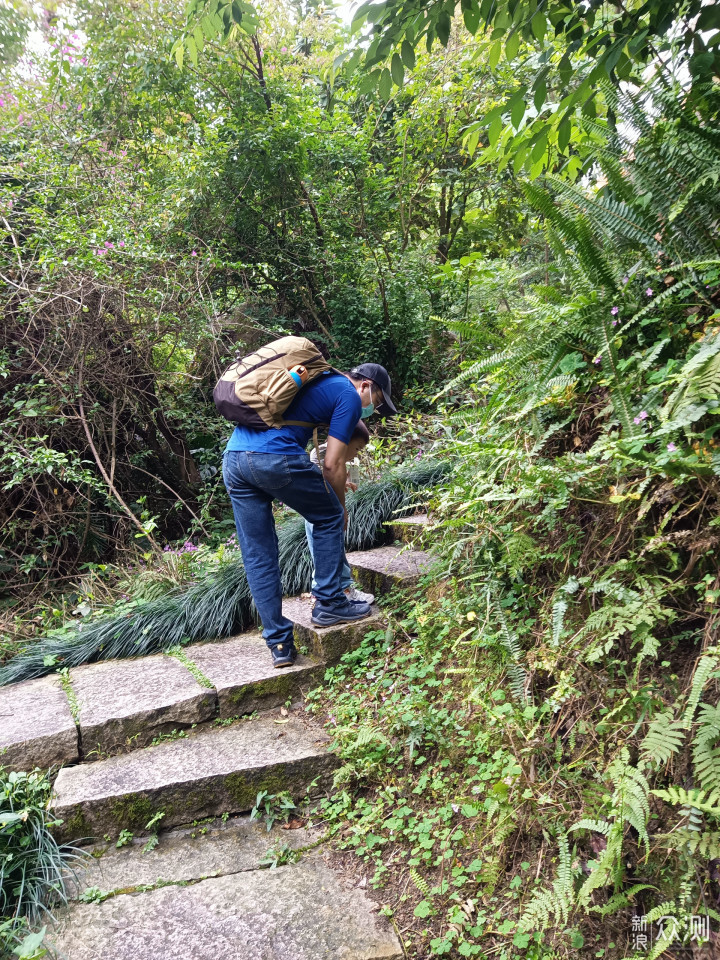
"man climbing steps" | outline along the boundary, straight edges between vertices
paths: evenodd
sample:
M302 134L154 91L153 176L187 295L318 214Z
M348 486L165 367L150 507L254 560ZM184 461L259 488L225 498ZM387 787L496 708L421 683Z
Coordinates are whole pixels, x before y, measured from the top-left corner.
M370 603L348 599L340 586L344 560L344 531L348 520L345 505L347 449L359 418L370 416L375 410L385 415L397 412L391 400L391 382L386 370L378 364L362 364L346 375L329 368L305 383L285 411L282 425L265 430L238 424L231 435L223 460L223 478L231 501L248 582L263 628L263 635L271 651L274 667L292 666L296 658L292 622L282 615L282 589L272 503L277 499L302 515L313 527L315 574L313 624L324 626L356 621L370 615ZM305 449L317 424L328 424L328 440L322 469L312 464Z

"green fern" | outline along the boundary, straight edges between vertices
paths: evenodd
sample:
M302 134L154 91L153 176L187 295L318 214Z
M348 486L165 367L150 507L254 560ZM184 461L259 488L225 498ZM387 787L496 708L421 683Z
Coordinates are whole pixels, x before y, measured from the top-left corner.
M684 743L686 732L686 727L683 721L675 720L673 711L669 710L657 715L650 723L647 733L641 744L641 762L659 766L667 762L674 754L678 753Z
M555 924L561 928L566 925L575 899L574 882L569 845L566 833L561 833L558 838L559 852L558 874L550 890L535 891L518 924L519 931L534 931L546 928L554 917Z
M709 791L720 790L720 705L713 706L703 703L700 707L700 712L698 718L698 727L693 742L693 753L694 773L699 781L702 788Z
M652 789L651 793L671 805L694 808L716 818L720 818L720 790L716 789L712 791L694 788L689 790L671 784L665 789Z
M695 669L691 689L683 718L683 723L688 729L693 721L695 713L701 698L703 690L710 677L718 666L718 660L715 656L709 655L705 655L700 658Z

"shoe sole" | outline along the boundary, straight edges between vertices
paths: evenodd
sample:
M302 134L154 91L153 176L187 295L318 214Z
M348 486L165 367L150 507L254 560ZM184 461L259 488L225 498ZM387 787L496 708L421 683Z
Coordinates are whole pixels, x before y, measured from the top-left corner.
M311 616L311 620L312 624L323 627L326 627L344 623L352 623L372 616L372 609L368 613L355 617L333 618L327 621L318 620L313 616Z
M281 662L273 662L274 668L279 669L293 666L295 663L294 659Z

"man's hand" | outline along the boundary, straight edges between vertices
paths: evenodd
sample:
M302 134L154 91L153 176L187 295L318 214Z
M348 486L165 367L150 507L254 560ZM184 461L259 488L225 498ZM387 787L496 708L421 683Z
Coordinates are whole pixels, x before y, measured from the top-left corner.
M345 487L346 493L349 489L354 492L358 490L358 484L353 482L349 480L346 480Z

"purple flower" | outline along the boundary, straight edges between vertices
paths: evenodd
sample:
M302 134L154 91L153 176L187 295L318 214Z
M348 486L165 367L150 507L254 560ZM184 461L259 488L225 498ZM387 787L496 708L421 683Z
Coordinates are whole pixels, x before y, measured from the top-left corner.
M613 306L611 310L611 314L616 317L619 312L619 307L615 306Z
M105 241L104 246L109 249L114 247L114 243L110 241Z
M667 450L670 452L676 452L678 448L677 447L673 442L671 442L667 444Z
M601 356L598 356L593 359L593 363L598 366L601 362Z
M627 275L623 277L622 283L625 285L628 283L630 278Z
M195 257L197 256L197 252L194 248L191 252L191 257Z
M283 53L286 53L288 48L285 46L284 45L281 49L282 54Z
M125 246L125 242L124 240L120 240L118 244L118 245L120 248L124 248Z
M613 319L612 324L613 327L617 325L618 323L618 321Z
M653 292L652 288L648 287L645 292L648 297L649 297L653 296Z
M634 424L638 424L644 421L648 418L648 413L644 410L640 412L638 416L634 418Z

